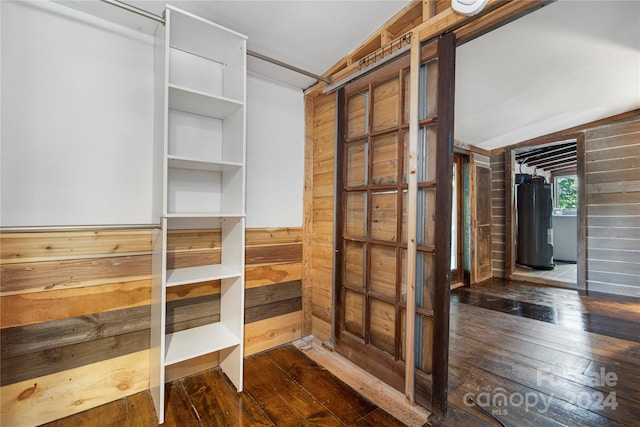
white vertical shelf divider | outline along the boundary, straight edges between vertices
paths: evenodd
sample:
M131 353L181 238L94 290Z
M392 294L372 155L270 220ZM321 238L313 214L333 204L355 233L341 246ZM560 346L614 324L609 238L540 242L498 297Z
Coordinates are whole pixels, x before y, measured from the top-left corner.
M153 234L150 375L150 389L160 424L164 423L164 388L166 367L212 352L219 352L221 367L240 393L243 382L245 232L246 134L246 36L169 5L166 10L166 25L157 29L155 46L154 211L162 227ZM220 321L166 334L167 289L210 280L221 280ZM220 263L168 269L167 252L173 229L220 229L222 257Z

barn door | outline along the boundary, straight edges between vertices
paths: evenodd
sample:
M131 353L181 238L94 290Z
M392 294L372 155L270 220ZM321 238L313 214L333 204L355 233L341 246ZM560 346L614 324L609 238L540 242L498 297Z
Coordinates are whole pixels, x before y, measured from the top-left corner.
M338 92L337 200L335 277L336 297L335 346L338 351L397 389L405 391L408 398L438 412L443 412L446 407L450 263L453 90L455 40L453 34L422 47L414 40L411 58L407 55L351 83ZM411 79L411 69L419 70L417 78ZM416 116L410 127L410 116L413 112Z

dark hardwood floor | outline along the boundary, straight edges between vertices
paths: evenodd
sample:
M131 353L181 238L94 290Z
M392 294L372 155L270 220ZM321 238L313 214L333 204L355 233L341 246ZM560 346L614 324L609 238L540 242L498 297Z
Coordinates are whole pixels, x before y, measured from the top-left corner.
M328 371L321 367L292 345L286 345L245 359L244 391L238 394L230 382L218 368L176 381L167 385L165 425L170 427L229 426L356 426L360 427L399 426L403 424L349 387ZM158 425L150 393L147 391L44 425L48 427L89 426L119 426L137 427Z
M640 422L640 299L593 293L585 295L572 290L512 281L491 280L470 288L452 290L451 303L449 374L449 411L445 419L430 418L433 426L496 426L500 424L481 411L479 406L495 416L508 426L638 426Z
M430 417L432 426L500 426L499 422L484 413L480 408L494 415L506 426L640 426L640 299L618 297L605 294L581 294L573 290L513 281L491 280L473 287L453 290L451 300L449 377L449 410L446 418ZM402 424L353 390L292 346L288 345L246 358L244 392L239 394L217 368L167 385L167 426L208 426L277 425L396 426ZM51 423L46 426L154 426L157 422L149 393L145 392Z

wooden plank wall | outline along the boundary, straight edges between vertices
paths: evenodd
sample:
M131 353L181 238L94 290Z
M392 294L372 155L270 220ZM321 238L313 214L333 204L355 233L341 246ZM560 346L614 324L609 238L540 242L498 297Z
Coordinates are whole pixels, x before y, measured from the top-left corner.
M151 268L151 229L95 230L22 232L3 232L0 236L1 275L0 282L1 396L3 425L37 425L94 407L146 389L149 385L149 340ZM247 229L246 270L245 355L249 355L301 337L302 228ZM218 319L220 281L212 281L170 289L168 296L167 327L169 331L192 327ZM168 260L169 266L189 266L205 260L217 260L220 256L220 231L174 230ZM217 365L217 354L211 354L171 367L167 373L168 380L191 374Z
M586 277L588 290L640 297L640 115L585 131L586 180L585 184L586 201L587 269Z
M312 169L304 172L312 175L312 205L307 207L312 211L311 228L311 260L304 260L310 264L310 277L305 277L305 281L310 279L312 290L312 334L323 341L332 339L333 273L334 209L335 120L335 94L317 96L307 101L313 102L312 117L307 114L307 124L312 123L311 138L307 140L307 144L312 144L312 149L307 150L313 154Z
M504 157L504 153L495 154L490 157L490 165L492 172L492 236L492 267L493 277L501 278L505 277L505 189L504 184L505 178Z

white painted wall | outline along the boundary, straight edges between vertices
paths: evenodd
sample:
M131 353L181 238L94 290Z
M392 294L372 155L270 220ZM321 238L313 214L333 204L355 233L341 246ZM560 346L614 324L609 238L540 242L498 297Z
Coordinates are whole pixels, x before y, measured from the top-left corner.
M151 224L153 114L153 38L53 2L11 2L1 1L1 55L0 226L6 227L118 225L117 224ZM304 102L301 90L255 75L248 76L247 114L247 227L296 227L302 225L302 200L304 177Z
M304 173L304 96L300 89L285 85L251 73L247 80L247 215L246 227L302 227Z
M1 226L99 225L104 224L142 224L151 222L153 70L153 39L147 36L50 2L2 2L1 23L2 86L1 177Z

